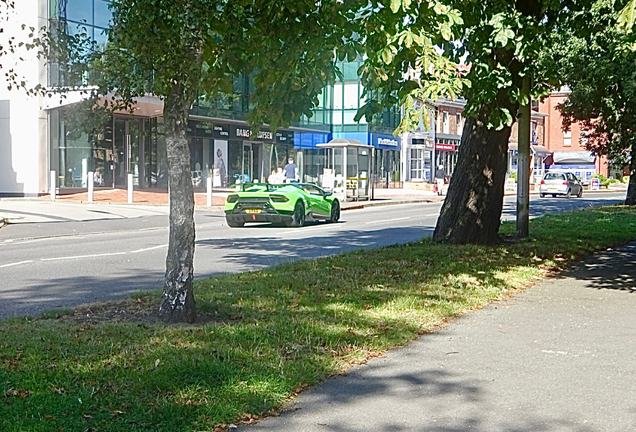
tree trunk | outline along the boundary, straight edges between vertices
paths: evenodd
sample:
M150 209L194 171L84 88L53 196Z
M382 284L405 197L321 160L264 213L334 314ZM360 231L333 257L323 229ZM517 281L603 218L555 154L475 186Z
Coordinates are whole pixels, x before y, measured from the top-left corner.
M168 179L170 210L170 229L164 288L159 314L168 322L184 322L193 323L196 319L196 311L193 290L193 264L195 235L194 216L194 199L191 172L190 153L186 135L189 110L192 102L180 84L176 84L164 102L164 113L169 180Z
M632 145L630 159L630 173L628 189L626 198L625 203L627 205L636 205L636 140L632 140Z
M458 244L472 243L477 244L493 244L499 242L498 232L503 203L505 176L507 169L507 151L511 128L505 127L499 131L487 128L483 114L477 119L468 118L461 142L456 169L451 179L446 199L442 207L433 236L434 241Z

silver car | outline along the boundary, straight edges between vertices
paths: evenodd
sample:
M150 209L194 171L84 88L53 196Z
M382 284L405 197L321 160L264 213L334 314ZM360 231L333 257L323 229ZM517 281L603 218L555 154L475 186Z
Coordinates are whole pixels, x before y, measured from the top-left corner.
M583 186L573 173L567 172L547 172L544 176L541 182L539 190L541 197L545 197L548 193L555 197L561 195L568 198L574 195L577 197L581 197L583 193Z

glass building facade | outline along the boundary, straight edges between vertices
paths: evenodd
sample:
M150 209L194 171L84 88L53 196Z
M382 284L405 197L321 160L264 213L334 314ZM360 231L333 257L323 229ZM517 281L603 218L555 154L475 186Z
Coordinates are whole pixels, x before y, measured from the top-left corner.
M289 129L273 132L264 127L255 139L245 121L250 109L250 95L255 91L250 76L241 75L235 78L232 93L211 100L201 99L193 106L188 131L193 185L204 189L207 177L212 176L214 187L225 187L238 182L265 181L271 172L285 165L290 157L295 159L302 181L320 183L323 172L330 162L330 150L318 148L317 144L325 143L334 138L354 139L375 146L375 187L390 186L400 181L399 162L400 142L391 135L400 120L398 109L386 110L369 124L363 119L359 122L353 121L357 111L365 102L358 72L361 61L338 64L343 74L342 80L324 89L311 117L304 116ZM134 186L145 188L167 188L167 168L166 147L160 101L156 101L155 109L141 109L147 116L114 115L101 121L94 134L83 132L73 108L61 108L50 110L51 167L59 172L59 187L82 188L87 186L87 174L92 171L94 186L109 188L126 187L127 174L132 174ZM50 18L71 34L82 31L99 46L107 45L107 29L112 16L108 0L50 0ZM50 65L50 83L57 83L64 79L60 68Z

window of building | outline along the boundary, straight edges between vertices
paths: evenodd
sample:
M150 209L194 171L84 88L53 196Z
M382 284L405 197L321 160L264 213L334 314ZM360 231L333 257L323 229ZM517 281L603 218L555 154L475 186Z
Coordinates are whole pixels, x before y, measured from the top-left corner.
M356 123L354 119L357 113L357 109L351 109L349 110L345 110L344 113L344 124L354 124Z
M413 180L419 180L423 179L423 166L424 162L423 155L424 149L413 148L411 149L410 168L410 178Z
M563 146L566 147L570 147L572 142L572 138L571 131L565 131L563 134Z
M357 82L351 83L344 84L344 109L358 109L359 100L359 96L358 89L359 86Z
M455 132L459 135L461 135L463 131L463 127L464 127L462 115L461 113L457 113L456 116L457 132Z
M334 85L334 89L333 93L334 97L333 102L333 108L334 110L338 110L343 108L343 84L341 83L337 83Z
M444 111L442 117L443 129L443 133L447 133L446 134L450 133L449 114L448 112Z
M333 113L333 124L336 125L342 125L343 115L343 111L341 110L334 110Z

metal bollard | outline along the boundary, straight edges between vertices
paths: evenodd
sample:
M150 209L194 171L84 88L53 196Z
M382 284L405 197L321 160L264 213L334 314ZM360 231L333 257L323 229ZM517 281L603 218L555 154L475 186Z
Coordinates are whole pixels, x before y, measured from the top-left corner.
M128 203L133 203L133 174L129 172L127 180L128 179L127 185L128 187Z
M94 178L93 180L94 173L90 170L87 175L88 196L88 202L93 202L94 200Z
M212 206L212 179L213 181L212 177L209 177L208 175L206 184L207 188L207 205L208 207Z
M55 170L51 170L50 173L50 196L52 201L55 201L56 197L57 178L57 174Z

